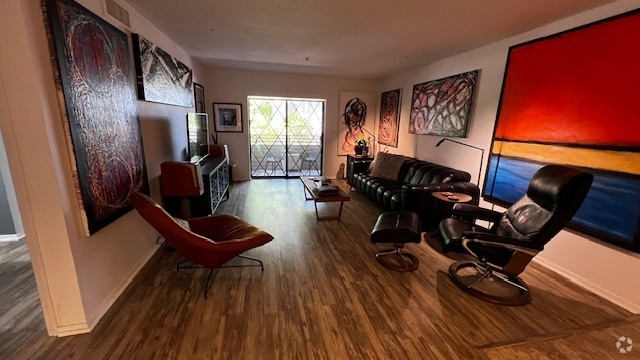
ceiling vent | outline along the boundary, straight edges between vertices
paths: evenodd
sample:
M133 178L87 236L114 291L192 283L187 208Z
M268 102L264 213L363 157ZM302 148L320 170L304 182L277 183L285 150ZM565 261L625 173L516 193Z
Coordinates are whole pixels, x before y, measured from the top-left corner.
M111 16L116 19L129 28L130 28L130 20L129 13L121 6L113 0L105 0L104 2L107 13Z

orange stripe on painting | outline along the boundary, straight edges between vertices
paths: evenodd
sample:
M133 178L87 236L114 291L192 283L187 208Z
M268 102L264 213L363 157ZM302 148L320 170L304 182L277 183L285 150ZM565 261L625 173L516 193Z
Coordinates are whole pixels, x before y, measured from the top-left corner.
M638 175L640 175L640 153L603 150L567 147L552 145L544 145L527 143L495 141L492 149L492 153L507 156L526 159L548 163L555 163L602 170L628 173Z

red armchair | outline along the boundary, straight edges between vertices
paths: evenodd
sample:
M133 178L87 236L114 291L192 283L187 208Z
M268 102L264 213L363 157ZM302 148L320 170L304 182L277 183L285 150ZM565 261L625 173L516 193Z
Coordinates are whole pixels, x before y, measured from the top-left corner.
M258 262L259 264L246 266L259 266L264 270L262 261L249 257L241 255L244 251L269 243L274 238L270 234L251 225L236 216L226 214L222 214L185 220L175 218L170 215L150 197L138 192L134 192L131 197L131 202L143 218L156 229L175 250L187 260L178 264L178 269L190 267L182 265L186 262L192 262L209 269L204 288L204 296L206 300L211 283L212 269L226 267L222 265L236 256Z

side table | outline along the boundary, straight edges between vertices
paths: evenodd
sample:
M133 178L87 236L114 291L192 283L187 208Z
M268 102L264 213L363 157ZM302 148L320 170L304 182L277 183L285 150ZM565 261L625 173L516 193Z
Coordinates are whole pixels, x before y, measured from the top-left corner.
M445 218L451 217L451 211L454 203L464 203L468 202L472 200L471 196L466 194L454 192L433 192L430 194L439 200L438 209L438 214L443 214L442 218L437 220L438 223Z
M468 202L472 200L472 198L470 195L461 193L453 192L432 192L431 194L438 199L447 202L454 203L461 202L459 203L464 203Z

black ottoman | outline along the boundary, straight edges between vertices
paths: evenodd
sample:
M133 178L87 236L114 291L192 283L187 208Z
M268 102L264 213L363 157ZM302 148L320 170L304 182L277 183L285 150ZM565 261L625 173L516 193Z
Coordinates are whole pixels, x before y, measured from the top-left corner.
M380 215L372 231L370 238L372 243L392 243L395 248L376 253L376 258L379 263L387 268L399 271L412 271L417 269L419 265L419 260L413 255L404 250L405 243L419 243L421 240L421 227L420 220L417 214L412 212L389 212Z

